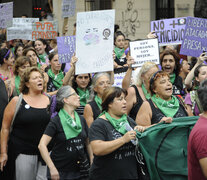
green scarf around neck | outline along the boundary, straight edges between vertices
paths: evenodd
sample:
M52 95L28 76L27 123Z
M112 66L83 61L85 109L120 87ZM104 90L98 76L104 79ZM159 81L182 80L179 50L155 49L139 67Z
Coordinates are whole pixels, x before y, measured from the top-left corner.
M18 96L20 93L19 88L21 79L20 76L15 76L15 88Z
M142 84L142 89L144 94L146 98L146 99L150 99L151 97L150 93L148 93L147 89L146 89L144 84Z
M94 99L100 110L102 110L102 105L101 107L102 101L102 100L97 94Z
M114 50L116 56L119 60L121 58L125 51L123 47L123 49L121 49L117 47L115 47Z
M158 97L156 97L155 93L151 98L152 100L155 104L161 111L166 117L170 117L174 118L173 117L177 112L179 108L180 104L179 106L179 101L176 97L172 95L171 100L167 101L162 99Z
M170 74L170 81L173 85L176 77L176 74L174 73L172 74Z
M87 104L87 100L89 99L89 91L87 88L85 91L79 88L77 88L78 95L80 96L80 104L84 106Z
M52 78L52 81L55 87L59 89L62 85L63 83L62 79L63 81L64 76L63 72L60 70L58 74L56 75L53 73L51 69L49 69L48 72L48 76Z
M77 137L80 133L82 130L82 128L80 118L77 112L75 110L74 112L75 120L62 108L59 112L58 114L60 118L60 119L64 132L65 135L67 140L73 138Z
M107 112L103 112L102 114L104 114L106 118L112 125L116 130L122 134L125 134L127 132L126 128L126 124L129 124L127 120L127 115L125 114L124 113L120 119L116 119L110 116L111 115Z
M41 62L46 63L47 55L46 53L39 55L39 57L41 61Z
M38 61L37 64L38 69L41 69L41 65Z

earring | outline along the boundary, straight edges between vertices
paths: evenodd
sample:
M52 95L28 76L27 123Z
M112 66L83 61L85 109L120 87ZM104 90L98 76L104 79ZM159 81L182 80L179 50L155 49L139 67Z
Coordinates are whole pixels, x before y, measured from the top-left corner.
M159 96L160 95L156 94L156 98L159 98Z

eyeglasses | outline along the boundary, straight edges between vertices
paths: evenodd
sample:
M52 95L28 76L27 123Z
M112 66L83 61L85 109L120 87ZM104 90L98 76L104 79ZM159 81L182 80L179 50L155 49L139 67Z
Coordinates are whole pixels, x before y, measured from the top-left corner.
M74 95L78 96L79 95L75 92L71 94L67 97L69 97Z

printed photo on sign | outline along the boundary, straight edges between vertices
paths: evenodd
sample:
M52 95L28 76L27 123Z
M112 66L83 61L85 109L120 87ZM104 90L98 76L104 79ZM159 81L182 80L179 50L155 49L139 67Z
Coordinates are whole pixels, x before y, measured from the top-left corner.
M164 20L151 21L151 31L155 31L156 35L158 36L159 44L160 46L164 46L170 44L181 44L183 39L186 22L186 17L179 17L181 18L163 19Z
M133 67L138 67L142 66L145 62L153 62L157 64L160 64L160 58L159 49L158 40L157 38L155 39L150 39L135 41L131 41L130 44L130 53L133 58L134 58L135 62L135 64L133 64Z
M115 10L107 10L103 11L82 12L77 14L76 40L76 55L78 59L76 66L76 74L91 73L97 72L112 71L113 69L113 46L114 32L114 28Z
M57 41L58 51L59 60L61 63L65 63L70 62L71 58L73 55L75 51L75 43L76 39L75 36L65 36L61 37L57 37Z
M13 12L13 2L8 2L10 3L4 3L0 4L0 28L7 28L12 26Z
M199 57L202 52L207 51L207 19L200 18L188 17L187 20L184 36L181 47L180 54L196 57Z

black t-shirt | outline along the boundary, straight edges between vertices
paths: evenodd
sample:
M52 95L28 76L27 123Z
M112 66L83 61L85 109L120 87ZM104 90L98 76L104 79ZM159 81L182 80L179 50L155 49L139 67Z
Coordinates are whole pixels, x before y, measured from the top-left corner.
M86 148L85 143L88 136L88 128L85 119L81 116L79 116L81 121L82 129L81 133L76 137L68 140L66 140L66 138L59 116L57 115L50 121L44 133L45 134L53 138L54 142L54 146L53 146L51 154L51 158L56 168L61 172L66 172L71 173L71 178L76 178L80 177L79 168L77 164L77 162L79 159L80 155L77 149L78 149L84 153L86 153Z
M52 92L58 90L58 89L53 83L53 81L51 77L49 76L48 75L49 79L47 85L47 92Z
M118 64L118 65L123 66L128 63L127 62L126 56L125 56L123 57L122 57L119 59L116 57L114 61Z
M173 95L181 95L181 93L183 89L183 82L181 77L180 76L176 76L175 80L173 84Z
M128 179L138 179L137 168L137 163L135 155L135 146L130 142L129 142L108 155L100 156L98 156L94 155L94 158L92 166L90 170L90 179L93 180L106 180L111 179L109 180ZM110 141L120 138L123 135L116 131L109 121L107 121L101 118L98 118L97 120L93 122L89 130L89 138L90 142L95 140ZM136 124L131 118L128 118L128 122L133 129Z

